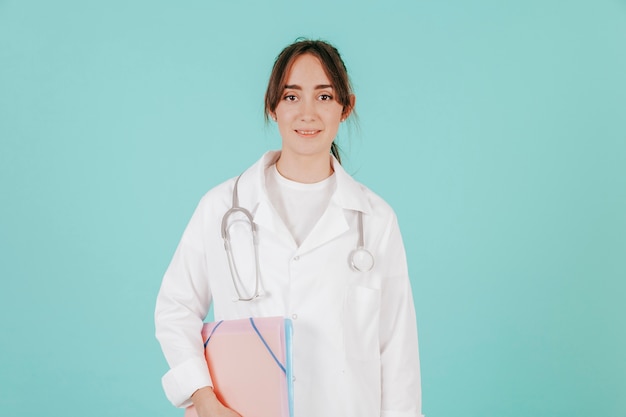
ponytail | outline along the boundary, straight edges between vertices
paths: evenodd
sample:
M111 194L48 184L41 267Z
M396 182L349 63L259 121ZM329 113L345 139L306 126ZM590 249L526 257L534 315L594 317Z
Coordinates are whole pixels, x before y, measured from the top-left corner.
M341 159L339 146L337 145L335 141L333 141L331 145L330 151L332 155L336 158L339 163L341 164Z

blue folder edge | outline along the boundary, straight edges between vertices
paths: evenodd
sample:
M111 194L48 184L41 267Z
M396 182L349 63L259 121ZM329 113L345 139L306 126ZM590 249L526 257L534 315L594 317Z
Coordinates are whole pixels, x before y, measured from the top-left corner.
M285 321L285 334L286 356L286 362L288 394L289 413L290 417L294 417L293 396L293 383L292 360L292 342L293 328L292 323L290 319L286 318Z

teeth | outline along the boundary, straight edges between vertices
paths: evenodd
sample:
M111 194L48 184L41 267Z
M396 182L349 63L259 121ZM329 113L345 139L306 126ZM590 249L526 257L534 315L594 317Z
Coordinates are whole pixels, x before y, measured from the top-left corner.
M317 132L316 130L308 131L299 130L298 132L301 134L306 135L312 135L316 133Z

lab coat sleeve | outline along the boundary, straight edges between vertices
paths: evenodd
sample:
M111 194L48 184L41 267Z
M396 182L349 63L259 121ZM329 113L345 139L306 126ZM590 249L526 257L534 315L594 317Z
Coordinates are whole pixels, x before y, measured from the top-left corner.
M211 294L209 289L203 237L204 233L203 207L201 202L191 219L176 250L172 260L164 276L157 299L155 314L156 336L171 369L162 377L162 384L167 397L176 407L185 407L191 405L190 396L198 389L212 384L205 358L201 330L211 302Z
M382 397L381 408L381 417L422 417L420 369L416 320L411 287L408 275L405 251L395 214L387 227L381 243L381 254L386 274L383 281L381 294L380 341Z

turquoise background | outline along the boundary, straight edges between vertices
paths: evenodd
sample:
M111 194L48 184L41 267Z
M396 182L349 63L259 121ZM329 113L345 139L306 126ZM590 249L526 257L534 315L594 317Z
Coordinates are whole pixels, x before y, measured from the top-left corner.
M419 324L425 414L430 417L489 416L626 416L626 2L622 0L571 1L533 0L304 2L300 1L0 1L0 331L0 414L4 416L176 416L182 413L169 405L161 390L160 377L168 369L153 334L153 308L160 281L196 203L209 188L239 172L280 143L276 128L264 126L262 102L267 79L276 53L299 36L328 39L339 46L355 85L361 128L339 132L349 172L383 196L396 209L405 239Z

